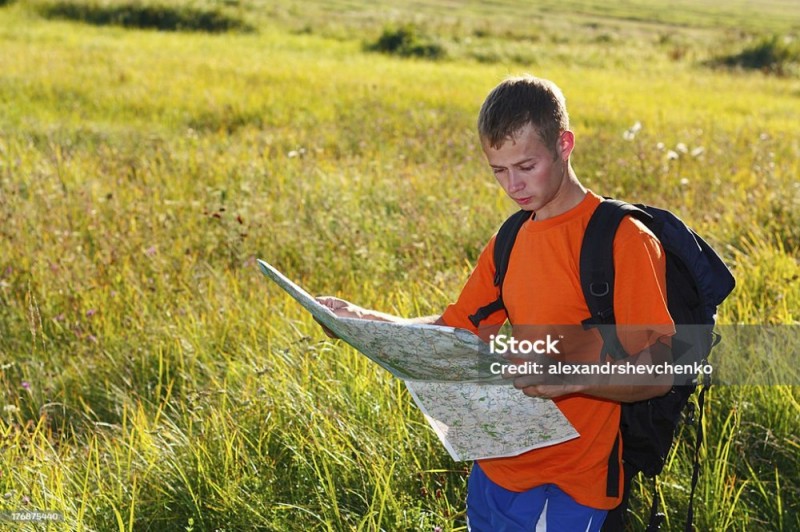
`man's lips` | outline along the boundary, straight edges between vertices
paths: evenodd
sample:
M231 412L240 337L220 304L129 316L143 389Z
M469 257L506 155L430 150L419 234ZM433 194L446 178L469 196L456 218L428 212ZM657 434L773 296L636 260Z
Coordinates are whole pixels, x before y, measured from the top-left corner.
M527 204L531 201L532 197L533 196L528 196L530 197L516 198L511 198L520 205L523 205Z

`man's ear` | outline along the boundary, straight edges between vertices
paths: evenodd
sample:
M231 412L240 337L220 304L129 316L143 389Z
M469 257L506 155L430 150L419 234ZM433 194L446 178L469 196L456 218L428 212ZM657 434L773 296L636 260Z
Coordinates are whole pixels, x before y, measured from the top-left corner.
M562 132L559 138L557 147L558 149L558 156L564 161L568 160L574 148L575 139L573 131L567 130Z

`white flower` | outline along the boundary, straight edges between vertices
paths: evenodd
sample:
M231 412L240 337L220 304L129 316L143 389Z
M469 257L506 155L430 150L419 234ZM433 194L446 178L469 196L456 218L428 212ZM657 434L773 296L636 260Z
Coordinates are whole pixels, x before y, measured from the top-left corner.
M678 143L675 148L678 152L685 153L683 154L688 153L688 149L685 143Z
M704 147L695 147L691 152L691 156L693 157L697 157L701 156L704 152L705 151Z
M689 180L686 178L682 178L680 181L680 185L682 186L686 186L689 184Z
M656 149L659 151L663 151L665 147L665 144L662 142L658 142L656 145Z
M630 141L634 139L636 135L642 128L641 122L637 121L627 130L623 134L623 139Z
M679 158L679 154L676 152L672 150L668 150L667 153L667 159L670 160L676 160Z

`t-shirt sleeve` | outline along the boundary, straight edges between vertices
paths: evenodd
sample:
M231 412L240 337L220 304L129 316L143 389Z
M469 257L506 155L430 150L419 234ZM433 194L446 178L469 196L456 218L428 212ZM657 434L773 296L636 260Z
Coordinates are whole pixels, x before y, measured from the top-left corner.
M627 353L635 354L652 345L657 341L668 342L669 337L674 334L675 328L667 306L666 269L666 257L662 246L656 237L641 223L627 217L620 226L614 242L615 281L614 292L614 309L617 326L618 335Z
M506 319L506 313L502 310L493 313L477 327L469 320L469 316L473 314L480 308L495 301L499 296L499 289L494 284L495 267L493 256L495 237L493 236L480 254L476 265L469 277L456 302L448 306L442 316L442 320L447 326L468 329L482 337L486 336L485 332L493 326L502 324Z

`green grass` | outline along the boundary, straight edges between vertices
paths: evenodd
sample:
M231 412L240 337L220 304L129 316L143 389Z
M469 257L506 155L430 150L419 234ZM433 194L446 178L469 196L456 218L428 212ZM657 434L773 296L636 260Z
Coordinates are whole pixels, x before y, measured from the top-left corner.
M796 79L707 69L704 60L741 47L733 27L749 33L790 33L799 11L792 2L730 4L696 3L667 11L648 1L605 15L589 0L522 27L514 20L539 13L532 6L515 15L503 4L435 3L389 11L370 3L181 3L233 13L256 31L218 33L144 31L42 18L37 3L11 2L0 8L0 425L0 509L45 509L63 512L69 530L120 530L464 529L465 464L452 463L399 382L347 347L325 340L316 324L257 271L255 257L267 259L313 292L341 295L365 305L407 315L436 313L456 296L487 237L513 208L493 183L473 132L477 110L486 93L507 74L528 71L553 79L565 89L578 142L572 163L586 184L598 192L670 207L710 240L734 268L740 286L720 310L721 322L780 325L800 322L799 92ZM796 530L800 525L800 408L796 387L717 387L710 392L696 520L699 530ZM448 46L448 58L436 62L390 57L362 51L392 21L416 23ZM670 530L680 529L686 506L693 425L688 425L660 481ZM644 516L651 492L639 487L634 507ZM638 120L644 127L631 141L622 136Z

